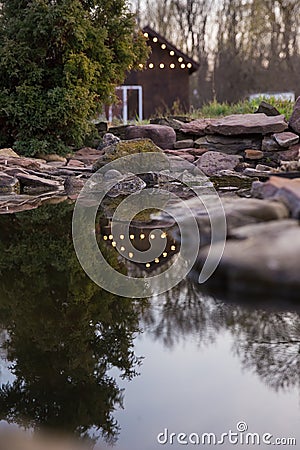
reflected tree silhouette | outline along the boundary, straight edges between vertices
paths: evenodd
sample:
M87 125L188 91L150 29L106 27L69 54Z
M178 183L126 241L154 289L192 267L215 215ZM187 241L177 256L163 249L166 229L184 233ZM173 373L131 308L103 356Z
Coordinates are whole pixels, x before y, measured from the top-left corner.
M121 377L132 380L142 359L134 355L133 344L134 338L139 332L139 317L146 302L117 297L101 289L86 276L79 265L73 247L71 235L72 205L49 205L36 210L16 215L2 216L0 220L0 325L9 332L5 347L15 380L0 388L0 419L26 426L71 432L89 439L95 430L95 435L101 435L111 443L117 438L119 427L113 416L114 409L122 407L123 393L109 369L116 368ZM106 258L112 266L125 272L112 249L103 248Z

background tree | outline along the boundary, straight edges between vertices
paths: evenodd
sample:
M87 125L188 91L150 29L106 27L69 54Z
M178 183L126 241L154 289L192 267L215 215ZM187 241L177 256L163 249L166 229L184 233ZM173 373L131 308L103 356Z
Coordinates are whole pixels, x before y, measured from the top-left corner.
M104 0L98 1L58 0L54 1L40 0L27 1L21 0L3 0L0 9L0 145L13 145L18 150L26 154L58 151L62 152L70 145L80 146L93 127L91 120L102 108L103 103L110 100L115 86L123 81L126 71L137 66L148 55L143 35L135 31L135 20L133 14L128 11L126 0Z

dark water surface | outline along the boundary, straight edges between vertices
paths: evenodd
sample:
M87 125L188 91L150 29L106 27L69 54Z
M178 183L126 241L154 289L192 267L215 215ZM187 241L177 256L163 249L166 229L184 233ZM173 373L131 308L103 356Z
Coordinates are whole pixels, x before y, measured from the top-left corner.
M234 303L205 295L194 282L185 280L171 291L156 298L137 300L119 298L101 289L85 276L77 261L73 248L71 234L72 205L62 204L15 215L0 216L0 383L0 425L10 424L71 433L85 438L98 448L107 448L107 441L121 450L149 450L157 448L267 448L271 445L243 445L241 438L248 433L258 433L261 440L265 432L270 434L269 441L272 445L276 438L297 438L297 445L280 445L287 448L300 448L299 408L300 352L300 317L296 307L278 305L270 300L269 308L242 298ZM237 432L237 422L246 422L249 431L238 433L238 443L234 444L225 439L224 444L183 445L177 442L178 434L185 433L181 440L196 439L191 433L215 433L217 439L230 430ZM103 241L100 245L111 265L126 274L127 269L117 256L116 250ZM168 429L168 444L162 445L157 442L157 435L163 432L162 441Z

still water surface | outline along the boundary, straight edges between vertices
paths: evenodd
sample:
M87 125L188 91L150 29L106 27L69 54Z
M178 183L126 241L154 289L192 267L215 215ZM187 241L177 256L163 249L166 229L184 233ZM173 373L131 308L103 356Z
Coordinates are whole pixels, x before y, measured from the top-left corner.
M275 438L297 438L298 444L286 448L300 448L299 410L300 344L300 317L296 307L277 305L271 302L269 309L242 299L234 304L205 294L191 281L185 280L171 291L156 298L136 300L118 298L98 288L85 275L78 264L73 249L71 235L72 205L49 206L13 216L0 216L0 320L2 348L0 354L0 418L2 425L8 423L54 431L61 430L85 437L97 448L108 448L108 441L118 450L151 450L157 448L210 448L219 446L205 445L181 445L177 443L158 445L157 435L167 429L169 433L215 433L218 438L229 430L236 431L236 424L242 421L248 424L248 432L269 433ZM117 257L116 251L105 244L103 250L111 265L123 271L127 270ZM227 442L219 448L269 448L265 445L255 446L233 445Z

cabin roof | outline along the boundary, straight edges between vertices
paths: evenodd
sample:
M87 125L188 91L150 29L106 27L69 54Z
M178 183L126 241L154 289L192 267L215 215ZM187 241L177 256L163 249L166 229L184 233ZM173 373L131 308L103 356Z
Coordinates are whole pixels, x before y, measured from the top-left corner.
M199 69L200 65L195 60L191 58L180 50L166 39L150 27L149 26L145 26L142 31L143 31L144 35L145 35L152 39L157 37L157 41L161 44L165 44L167 49L170 51L174 51L175 55L182 58L184 63L192 66L189 69L189 73L191 74Z

